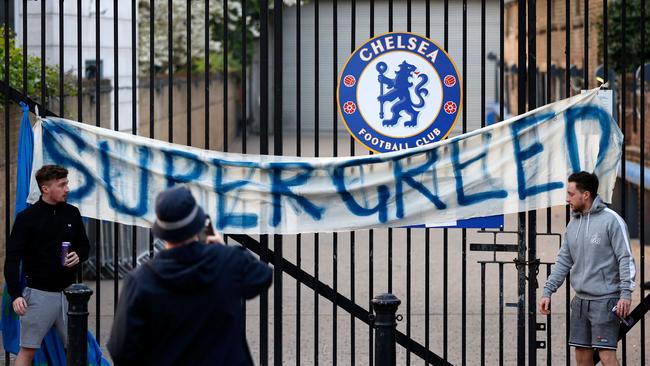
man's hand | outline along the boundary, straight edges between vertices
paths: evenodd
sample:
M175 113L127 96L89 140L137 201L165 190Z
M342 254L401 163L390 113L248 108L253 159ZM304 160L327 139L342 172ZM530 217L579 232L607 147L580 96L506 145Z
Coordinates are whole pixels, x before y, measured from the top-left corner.
M225 242L221 236L217 233L216 233L213 235L206 236L206 243L209 244L225 244Z
M631 300L629 299L619 299L619 300L616 307L616 313L622 318L626 318L629 313L631 305Z
M21 316L25 315L27 311L27 304L26 300L22 297L19 297L14 300L12 304L14 312L18 315Z
M547 315L551 313L551 301L549 297L542 297L539 301L539 312L544 315Z
M78 264L79 262L79 258L76 252L69 252L66 257L64 264L64 266L68 267L72 267Z

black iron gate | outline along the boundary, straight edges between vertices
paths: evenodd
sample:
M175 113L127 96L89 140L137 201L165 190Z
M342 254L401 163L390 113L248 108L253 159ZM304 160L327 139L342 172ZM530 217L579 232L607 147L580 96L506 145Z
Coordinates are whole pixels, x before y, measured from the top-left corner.
M3 1L4 43L2 88L4 95L4 212L5 238L9 235L12 219L17 122L12 110L19 100L40 106L40 115L51 114L168 141L230 152L307 156L334 156L366 154L342 128L334 93L343 61L362 41L384 32L405 31L419 33L440 42L460 66L465 101L458 133L485 126L489 114L499 120L566 97L608 81L617 94L615 112L627 140L616 208L639 236L635 249L641 283L645 283L645 128L646 42L645 1L551 1L437 1L311 0L306 2L255 0L217 0L66 1ZM230 235L227 241L242 244L274 266L275 282L271 290L246 306L248 339L258 363L373 364L373 331L369 317L370 301L378 292L393 292L401 298L403 319L398 326L398 364L496 364L571 363L571 353L567 345L569 288L555 300L557 315L537 316L538 287L548 274L569 214L565 207L509 215L502 230L440 229L383 229L345 233L285 236L258 236ZM95 253L83 277L94 279L95 308L91 325L101 344L105 343L119 289L119 274L135 267L158 250L148 231L106 223L90 223ZM630 331L632 346L622 338L622 363L647 364L645 320ZM645 299L645 291L638 291L633 304ZM111 33L110 42L102 41L102 35ZM125 117L123 99L131 113ZM64 49L75 49L72 57Z

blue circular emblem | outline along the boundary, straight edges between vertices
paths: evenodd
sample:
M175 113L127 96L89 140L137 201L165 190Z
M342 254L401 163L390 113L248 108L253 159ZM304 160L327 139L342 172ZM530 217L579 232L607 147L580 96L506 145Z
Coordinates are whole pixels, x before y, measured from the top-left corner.
M412 33L387 33L371 39L355 50L346 63L339 79L337 98L339 112L350 134L368 149L377 152L395 151L428 144L446 138L452 130L458 118L462 103L461 81L454 63L448 54L432 40Z

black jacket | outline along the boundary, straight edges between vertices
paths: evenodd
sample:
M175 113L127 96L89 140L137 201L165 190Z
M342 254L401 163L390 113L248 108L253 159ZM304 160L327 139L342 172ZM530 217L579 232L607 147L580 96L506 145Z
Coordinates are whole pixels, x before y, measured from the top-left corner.
M245 249L239 246L209 245L196 242L160 252L153 260L132 272L125 278L107 347L116 365L253 365L243 327L243 300L253 298L269 287L272 281L272 271L267 265L257 260Z
M61 243L67 241L71 243L70 251L75 251L80 259L80 264L88 258L89 243L79 211L76 207L66 203L51 205L39 198L39 201L20 212L16 217L7 245L4 273L9 293L13 300L21 296L19 268L21 260L23 264L23 270L26 276L26 286L45 291L59 292L75 282L75 274L79 265L69 268L61 264Z

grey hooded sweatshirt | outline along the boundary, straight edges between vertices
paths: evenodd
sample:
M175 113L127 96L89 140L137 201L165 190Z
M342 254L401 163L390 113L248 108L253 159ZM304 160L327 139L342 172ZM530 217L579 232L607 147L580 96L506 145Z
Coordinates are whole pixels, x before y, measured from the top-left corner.
M602 202L601 198L597 195L588 213L572 213L572 218L567 226L560 251L557 257L555 265L544 287L543 296L548 298L560 287L569 271L571 275L571 285L580 299L591 300L613 298L619 298L630 299L635 285L635 265L631 250L627 227L622 218Z

